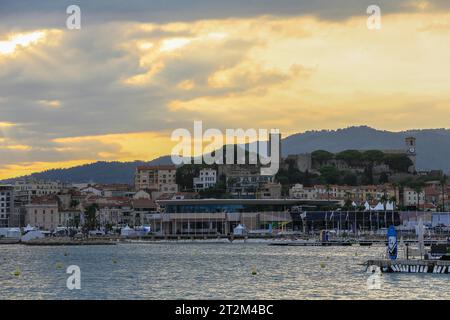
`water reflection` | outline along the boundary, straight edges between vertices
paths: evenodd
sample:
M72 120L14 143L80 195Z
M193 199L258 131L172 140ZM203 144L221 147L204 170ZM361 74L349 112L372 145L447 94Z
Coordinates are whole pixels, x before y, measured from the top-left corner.
M449 282L449 275L383 274L383 284L380 290L367 290L367 275L361 265L367 259L379 256L383 251L383 247L273 247L261 244L122 244L115 246L75 247L30 247L15 245L0 246L0 299L7 299L437 299L450 299L450 294L447 289ZM78 265L81 269L82 290L69 291L66 286L66 268L70 265ZM21 270L21 276L11 275L16 268ZM258 269L255 276L251 270L254 265ZM55 268L56 264L61 264L62 268Z

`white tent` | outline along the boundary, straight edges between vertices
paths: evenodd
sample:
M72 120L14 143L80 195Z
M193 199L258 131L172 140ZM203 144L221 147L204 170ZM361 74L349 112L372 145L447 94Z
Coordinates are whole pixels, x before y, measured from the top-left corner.
M353 200L352 205L352 207L357 207L356 201L355 203Z
M121 229L121 236L127 237L131 237L136 236L136 232L135 230L131 228L127 225L127 226Z
M395 210L395 207L393 202L389 201L386 205L386 210L392 211Z
M244 225L239 224L238 226L234 228L233 233L236 236L242 236L247 234L247 230Z
M45 237L45 236L41 231L37 230L32 230L30 231L29 231L24 235L21 237L21 241L24 242L30 241L36 239L41 239Z
M371 208L368 202L366 201L364 205L365 209L365 211L370 211L371 209Z
M29 224L24 228L24 231L25 233L30 231L34 231L36 229Z
M21 233L20 228L12 228L8 229L6 237L9 238L20 238L22 234Z
M375 211L384 211L384 205L380 202L372 209Z

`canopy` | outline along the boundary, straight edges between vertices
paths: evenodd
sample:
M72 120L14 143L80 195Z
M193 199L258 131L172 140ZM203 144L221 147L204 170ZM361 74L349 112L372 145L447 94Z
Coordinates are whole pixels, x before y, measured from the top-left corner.
M24 232L33 231L35 230L34 226L33 228L29 223L24 229Z
M380 202L372 209L375 211L383 211L385 210L384 205Z
M392 211L395 210L395 207L393 202L389 201L386 206L386 210Z
M246 226L244 226L240 224L236 227L235 227L233 231L234 235L244 235L247 231L245 227Z

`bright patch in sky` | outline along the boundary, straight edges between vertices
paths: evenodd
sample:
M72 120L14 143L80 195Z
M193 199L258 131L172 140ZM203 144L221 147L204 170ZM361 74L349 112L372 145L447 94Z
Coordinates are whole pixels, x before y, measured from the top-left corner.
M11 54L15 52L18 47L26 47L32 44L34 44L43 39L46 33L41 31L37 31L35 32L11 35L7 41L0 41L0 54Z
M174 51L178 49L182 48L189 44L191 41L190 39L184 38L175 38L171 39L163 40L160 51L163 52L167 52Z

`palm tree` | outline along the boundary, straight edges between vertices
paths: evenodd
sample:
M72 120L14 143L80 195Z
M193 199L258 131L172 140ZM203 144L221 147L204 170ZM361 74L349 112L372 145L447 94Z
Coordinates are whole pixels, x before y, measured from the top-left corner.
M422 182L417 182L412 185L412 187L413 189L417 195L417 210L420 211L420 194L423 192L425 184Z
M327 184L326 186L327 198L328 203L330 200L330 194L331 188L329 184Z
M389 199L389 201L393 203L394 210L395 210L397 201L397 197L395 196L391 196Z
M388 198L387 191L384 187L383 192L383 196L381 198L382 204L383 202L384 211L386 211L386 209Z

